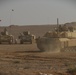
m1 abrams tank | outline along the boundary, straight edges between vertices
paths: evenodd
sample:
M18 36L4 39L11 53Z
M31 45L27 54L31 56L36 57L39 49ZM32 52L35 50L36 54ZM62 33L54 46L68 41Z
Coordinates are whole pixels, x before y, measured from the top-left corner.
M3 32L0 33L0 44L4 42L8 42L10 44L14 43L13 42L13 36L8 34L6 27Z
M21 32L19 37L20 41L20 44L27 43L28 43L32 44L35 40L35 36L29 33L31 32L27 31L24 31L22 34Z
M37 44L37 46L40 50L46 52L44 51L55 52L69 52L67 51L72 52L76 51L76 31L72 28L74 27L69 26L71 27L67 27L65 24L62 26L58 24L58 18L57 20L57 28L53 31L49 31L42 37L37 38L36 42Z

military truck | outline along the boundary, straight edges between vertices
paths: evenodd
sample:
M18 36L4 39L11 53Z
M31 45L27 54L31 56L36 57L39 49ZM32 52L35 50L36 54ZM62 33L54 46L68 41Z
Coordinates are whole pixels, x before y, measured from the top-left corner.
M54 31L49 31L45 33L43 37L36 38L38 39L36 40L37 46L40 50L40 51L44 51L45 53L45 51L50 52L76 52L76 30L74 30L74 28L72 26L68 27L64 24L65 25L59 25L58 20L57 18L57 26Z
M14 39L13 35L9 35L7 29L5 28L4 27L4 31L0 33L0 44L2 44L4 42L11 44L13 43L13 37Z
M35 35L33 35L28 31L24 31L22 34L21 32L19 37L20 41L20 44L27 43L28 43L32 44L35 40Z

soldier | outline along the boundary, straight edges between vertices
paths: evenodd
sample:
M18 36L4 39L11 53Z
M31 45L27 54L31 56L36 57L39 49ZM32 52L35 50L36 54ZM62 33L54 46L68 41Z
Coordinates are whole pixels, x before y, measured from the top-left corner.
M4 35L8 35L7 29L5 27L4 31Z
M18 38L20 39L23 35L21 32L20 35Z
M18 40L16 38L15 40L15 44L17 44Z
M64 31L68 31L68 28L65 23L62 29Z
M56 33L57 31L61 32L62 30L62 26L60 24L58 28L55 28Z

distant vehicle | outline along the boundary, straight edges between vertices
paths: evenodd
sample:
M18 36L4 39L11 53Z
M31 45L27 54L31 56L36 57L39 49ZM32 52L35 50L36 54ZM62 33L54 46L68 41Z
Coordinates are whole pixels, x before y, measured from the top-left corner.
M13 35L9 35L7 29L5 28L3 32L0 33L0 44L4 43L2 42L8 42L6 43L12 44L13 42Z
M19 37L20 41L20 44L27 43L28 43L32 44L35 40L35 35L30 34L30 32L28 31L24 31L22 34L21 32Z

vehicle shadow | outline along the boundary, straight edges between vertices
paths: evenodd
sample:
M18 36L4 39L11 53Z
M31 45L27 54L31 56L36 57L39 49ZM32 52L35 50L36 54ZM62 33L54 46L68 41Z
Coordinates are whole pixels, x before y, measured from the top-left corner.
M37 50L35 51L15 51L15 53L41 53L42 51Z

